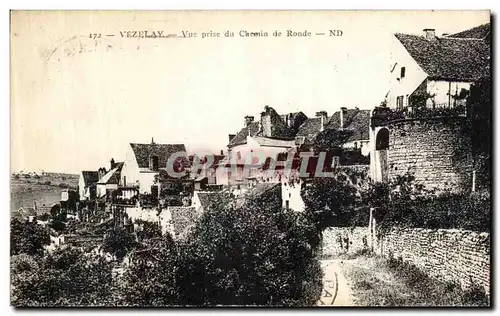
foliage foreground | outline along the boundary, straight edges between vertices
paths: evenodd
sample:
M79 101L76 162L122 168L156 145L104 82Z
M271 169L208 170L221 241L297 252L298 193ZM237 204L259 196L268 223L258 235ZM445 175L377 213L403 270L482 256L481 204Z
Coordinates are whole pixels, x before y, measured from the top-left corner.
M151 307L174 306L313 306L320 296L322 285L322 274L316 250L318 231L303 214L284 211L278 203L264 203L258 198L249 200L243 205L221 201L205 212L185 240L174 241L170 235L141 236L137 242L132 242L122 230L114 228L107 233L101 250L113 254L115 259L95 253L91 254L77 248L63 247L51 252L16 252L11 258L11 302L15 307L36 306L132 306ZM127 239L127 248L115 247L118 241ZM18 245L16 249L24 249Z

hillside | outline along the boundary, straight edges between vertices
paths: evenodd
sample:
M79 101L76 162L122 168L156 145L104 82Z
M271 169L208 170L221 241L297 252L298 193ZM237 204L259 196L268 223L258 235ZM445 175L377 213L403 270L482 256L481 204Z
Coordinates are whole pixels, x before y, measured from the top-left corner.
M34 202L41 206L44 205L49 206L60 201L61 195L61 191L65 188L71 188L76 189L78 184L78 175L55 173L49 173L47 174L34 176L14 175L11 178L10 186L11 194L11 199L10 210L16 210L22 207L32 207Z

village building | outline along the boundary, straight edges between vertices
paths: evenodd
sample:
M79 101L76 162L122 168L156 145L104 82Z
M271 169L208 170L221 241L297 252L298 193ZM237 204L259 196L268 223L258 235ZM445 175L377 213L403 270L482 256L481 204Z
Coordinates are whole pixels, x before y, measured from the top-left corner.
M345 142L342 146L343 148L351 150L359 150L363 156L367 156L370 154L369 137L370 110L362 110L358 108L350 109L345 107L341 107L340 111L335 112L331 117L324 129L332 129L347 132L347 138Z
M171 163L174 172L182 172L183 168L189 167L189 162L187 159L186 149L184 144L161 144L155 143L153 139L150 144L130 143L127 149L126 156L120 175L120 185L124 187L136 187L140 194L152 194L158 196L161 189L159 186L158 176L169 179L169 182L175 182L176 178L168 174L167 163Z
M79 196L81 201L95 199L96 195L96 184L99 180L99 175L98 171L80 171L78 186L79 190Z
M313 149L316 139L320 133L332 130L341 130L348 136L342 146L347 151L351 153L350 159L344 159L342 163L353 164L367 164L370 151L369 140L369 127L370 111L366 110L342 108L329 117L326 111L318 111L314 118L309 118L302 112L279 115L273 108L266 106L259 121L255 121L253 116L245 116L245 126L236 134L229 135L228 153L222 166L216 173L217 182L233 186L244 186L264 182L279 182L296 179L298 175L298 164L293 164L291 172L283 172L288 155L294 156L297 163L298 154L305 155L310 154L312 162L316 158ZM277 160L275 165L269 164L269 159ZM266 172L268 167L274 168L273 173ZM352 154L359 152L358 157ZM263 165L263 159L267 159Z
M388 108L402 109L420 103L430 108L443 107L448 108L465 104L471 84L490 75L489 67L490 63L489 24L485 24L474 29L447 36L437 36L435 29L429 28L424 30L422 35L404 34L395 34L393 40L390 71L391 75L390 89L387 95L387 104Z
M490 77L490 58L491 42L490 25L486 24L456 34L437 36L435 29L425 29L422 35L395 34L390 71L392 79L385 103L371 111L370 142L370 177L376 181L387 181L409 173L413 174L417 183L439 191L447 190L456 191L470 190L474 180L470 148L470 137L463 133L468 111L466 104L472 85ZM427 115L420 115L424 110ZM456 148L460 143L461 149Z
M110 164L110 171L100 178L96 185L96 190L97 198L103 198L101 197L111 198L111 192L117 190L120 180L121 176L121 170L123 166L124 162L115 163L113 158Z
M260 121L254 121L254 116L245 116L245 126L236 134L229 135L228 151L226 163L219 173L225 172L227 176L228 185L243 185L258 179L261 181L268 180L261 170L262 160L268 157L276 157L278 154L287 152L287 150L295 146L295 135L299 127L307 118L302 112L280 115L271 107L265 105L265 109L261 114ZM244 173L245 165L248 171Z

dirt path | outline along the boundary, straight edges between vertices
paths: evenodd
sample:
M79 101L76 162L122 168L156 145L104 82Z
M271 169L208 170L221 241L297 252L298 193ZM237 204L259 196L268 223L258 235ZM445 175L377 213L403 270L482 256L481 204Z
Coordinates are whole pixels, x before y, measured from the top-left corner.
M323 285L323 289L321 297L316 306L353 306L354 304L351 287L349 282L342 271L343 260L338 259L336 260L324 260L320 262L324 273Z

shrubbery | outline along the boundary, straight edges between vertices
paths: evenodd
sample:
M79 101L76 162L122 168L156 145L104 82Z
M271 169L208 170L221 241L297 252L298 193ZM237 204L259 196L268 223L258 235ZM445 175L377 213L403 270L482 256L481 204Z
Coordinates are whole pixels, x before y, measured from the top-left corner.
M11 257L11 303L15 306L26 307L31 306L35 307L70 306L113 306L117 298L113 296L118 292L113 291L112 264L99 257L92 257L75 248L61 248L52 253L37 258L22 254Z
M422 186L415 184L413 175L408 175L399 177L389 184L378 183L374 184L363 194L365 203L376 208L375 215L382 228L389 228L393 226L398 226L414 228L423 228L446 229L456 228L484 232L490 232L491 204L489 196L477 195L467 195L448 193L437 195L425 190Z
M206 211L187 240L176 244L169 238L160 240L156 239L145 249L135 251L130 257L131 265L124 275L124 296L128 304L146 306L185 305L205 306L228 305L253 305L308 306L314 304L320 296L322 281L322 272L313 246L316 235L315 227L301 213L287 212L266 202L267 207L263 205L261 200L257 199L238 207L227 203L215 203L214 207Z
M38 255L43 253L43 247L50 244L50 234L48 229L34 222L23 222L13 219L10 224L10 254L13 255L24 253L30 255Z

